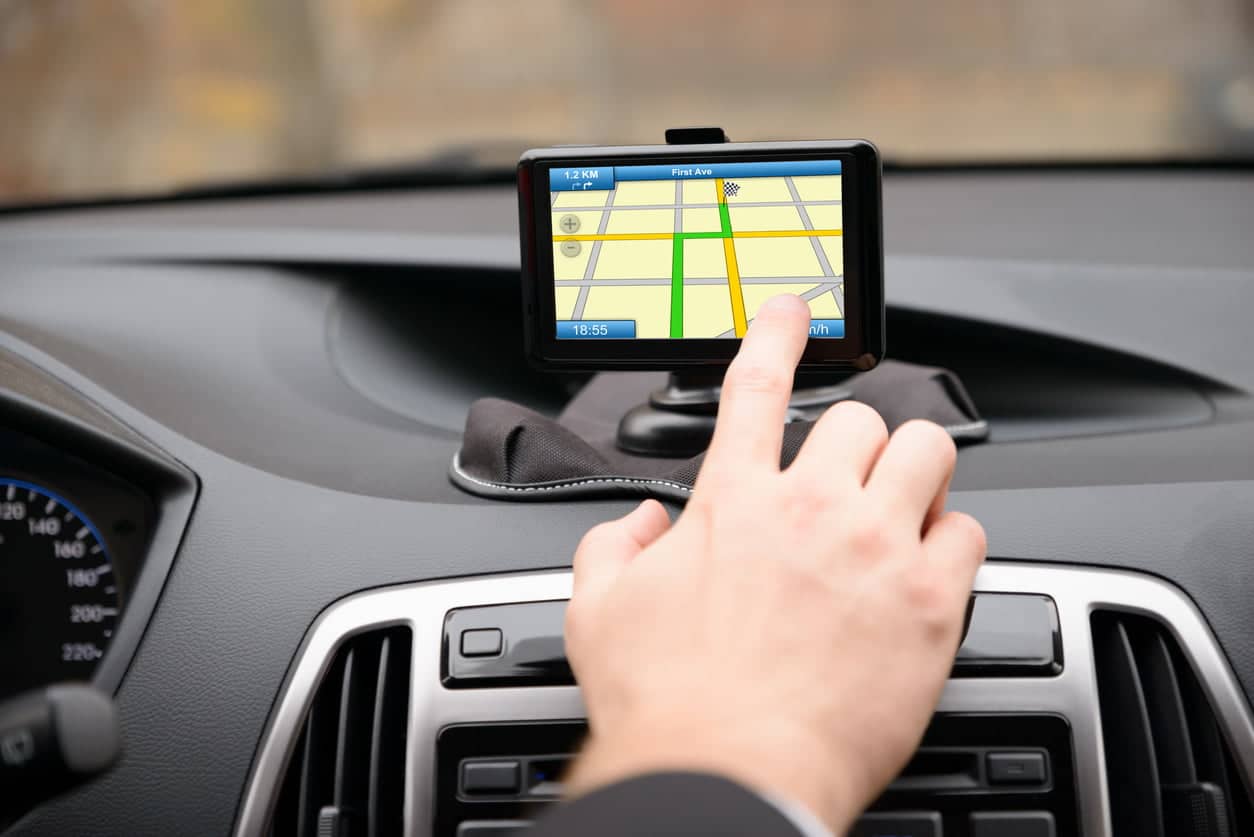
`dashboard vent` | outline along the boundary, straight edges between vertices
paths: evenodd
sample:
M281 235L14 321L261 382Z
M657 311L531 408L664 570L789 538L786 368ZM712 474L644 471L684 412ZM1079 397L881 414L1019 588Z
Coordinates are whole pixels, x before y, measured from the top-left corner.
M341 645L317 689L284 774L277 804L271 819L269 834L305 837L379 837L402 834L407 720L412 632L407 628L391 628L353 636Z
M1091 617L1114 837L1229 837L1249 833L1249 802L1211 707L1193 671L1169 632L1157 620L1131 614L1101 611Z

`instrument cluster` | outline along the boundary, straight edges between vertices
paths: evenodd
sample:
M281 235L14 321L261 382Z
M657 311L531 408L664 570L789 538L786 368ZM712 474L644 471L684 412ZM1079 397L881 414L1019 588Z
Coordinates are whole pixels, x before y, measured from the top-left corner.
M20 433L0 429L0 664L6 674L0 680L0 700L35 687L63 681L90 681L108 651L120 624L125 618L128 601L143 564L155 520L155 506L142 490L108 471Z

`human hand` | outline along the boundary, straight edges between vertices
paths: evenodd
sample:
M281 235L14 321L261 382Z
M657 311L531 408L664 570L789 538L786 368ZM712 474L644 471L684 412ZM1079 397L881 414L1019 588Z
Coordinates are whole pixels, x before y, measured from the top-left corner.
M957 453L944 430L930 422L910 421L890 436L872 408L851 401L835 405L818 421L791 466L780 471L782 433L793 374L807 339L809 308L796 297L775 297L761 308L725 378L715 433L689 503L673 527L661 503L647 501L623 518L597 526L584 537L574 558L574 591L567 614L565 645L587 706L590 737L567 782L574 795L645 771L694 770L726 775L762 792L801 801L839 835L905 765L917 746L951 669L974 576L985 552L985 534L975 519L943 508Z

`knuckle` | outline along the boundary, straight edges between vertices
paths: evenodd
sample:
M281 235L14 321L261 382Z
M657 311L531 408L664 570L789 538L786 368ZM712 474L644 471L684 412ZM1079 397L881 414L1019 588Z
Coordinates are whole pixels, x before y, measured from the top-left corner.
M695 491L683 510L675 525L694 526L701 530L708 530L712 525L719 506L729 491L729 487L735 485L735 476L722 473L716 470L703 467L700 475L709 474L705 486L701 486Z
M872 558L884 555L889 549L890 544L889 529L886 521L880 515L865 515L852 525L849 531L849 544L855 555L865 558Z
M789 468L785 473L785 480L788 487L788 509L794 514L809 514L826 508L829 503L827 496L832 490L825 474L814 469L798 468Z
M792 391L792 371L769 364L757 361L732 363L727 373L723 388L738 392L756 393L774 395L785 395Z
M831 421L838 421L843 424L860 425L865 428L867 436L881 442L887 439L889 435L886 425L882 417L875 409L864 403L856 401L842 401L829 408L828 413Z
M823 526L828 516L831 503L829 497L830 488L823 482L820 475L804 472L791 477L791 482L787 504L788 515L794 532L798 527L809 530L816 526Z
M607 522L596 525L583 536L576 549L572 561L572 568L576 576L588 570L590 564L596 561L606 548L617 536L617 531L613 522Z
M578 545L575 556L576 563L580 562L581 556L585 562L589 554L608 540L614 537L616 525L614 521L607 521L594 526L587 531Z
M907 606L928 633L934 636L945 636L954 629L958 615L953 606L956 599L951 589L949 580L936 573L920 568L914 568L902 579Z
M924 615L933 614L939 610L942 599L942 587L940 581L934 574L919 567L911 567L905 575L903 582L909 605L917 612Z
M964 513L955 513L955 523L963 532L964 538L970 543L973 556L977 561L983 560L987 551L987 535L982 525L974 518Z
M921 621L924 632L930 643L937 644L944 644L955 631L956 623L947 613L935 610L922 611Z
M925 449L929 455L941 458L952 465L956 460L957 454L956 446L952 438L941 426L931 421L920 419L913 419L905 423L898 428L894 435L903 438L907 439Z

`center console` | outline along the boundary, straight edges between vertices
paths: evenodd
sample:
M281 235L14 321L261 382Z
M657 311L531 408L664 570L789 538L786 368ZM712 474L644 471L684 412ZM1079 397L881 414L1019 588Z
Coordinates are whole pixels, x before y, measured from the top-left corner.
M957 712L937 714L918 753L880 801L862 818L854 834L870 836L968 834L984 836L1077 833L1077 816L1070 726L1064 716L1052 713ZM581 721L451 725L438 732L434 834L462 837L487 837L522 830L544 805L561 796L560 778L587 730ZM458 608L446 614L442 647L442 682L447 689L574 685L564 654L562 635L565 600ZM1057 606L1047 595L982 593L975 596L970 625L952 671L955 678L1054 678L1064 670Z
M1230 835L1248 816L1248 781L1254 774L1254 731L1243 695L1200 613L1178 589L1152 577L1133 573L991 561L980 570L971 622L936 714L914 759L850 832L857 837L1048 837L1052 835L1123 837L1127 788L1158 823L1139 834ZM308 634L265 735L238 820L238 835L281 833L361 833L485 837L518 833L562 795L562 775L585 733L583 705L564 656L561 629L571 581L569 572L545 572L411 585L356 594L327 609ZM1145 677L1153 665L1178 687L1178 712L1165 712ZM1143 785L1135 767L1126 774L1126 750L1159 769ZM1184 726L1187 753L1165 746L1174 720ZM1179 831L1175 823L1200 811L1202 825ZM399 772L404 785L389 798L385 779Z

